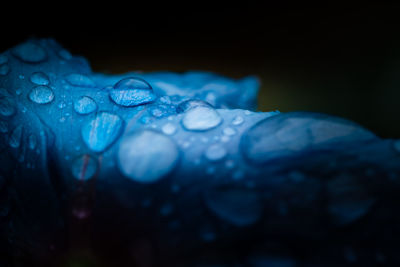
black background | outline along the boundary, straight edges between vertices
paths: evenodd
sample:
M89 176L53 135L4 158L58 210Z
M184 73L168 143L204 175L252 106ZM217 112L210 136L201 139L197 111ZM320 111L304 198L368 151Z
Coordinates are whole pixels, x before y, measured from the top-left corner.
M3 6L1 20L1 52L30 37L53 37L74 53L87 57L95 71L117 73L133 70L153 71L162 70L180 71L191 70L209 70L237 78L252 74L258 75L262 82L258 109L265 111L276 109L283 111L303 110L324 112L345 117L356 121L383 137L400 138L400 19L400 6L393 4L374 4L317 6L295 5L286 2L258 4L244 3L222 6L209 3L192 1L180 5L160 4L156 2L148 2L144 5L133 2L120 3L114 2L86 4L69 2L55 2L47 4L36 2L29 4L15 2L11 8Z

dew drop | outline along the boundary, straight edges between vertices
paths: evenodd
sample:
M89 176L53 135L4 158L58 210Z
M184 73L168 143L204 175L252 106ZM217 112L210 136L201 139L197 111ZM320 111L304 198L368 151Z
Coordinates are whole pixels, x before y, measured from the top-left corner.
M34 72L30 77L30 81L35 84L38 85L48 85L50 83L49 78L45 73L41 72Z
M79 114L86 115L84 114L89 114L93 112L97 109L97 105L95 101L91 98L87 96L83 96L76 101L74 103L74 110Z
M211 161L215 161L222 160L227 154L227 152L225 148L219 144L216 144L212 145L206 150L205 155L207 159Z
M179 158L179 152L177 147L173 141L168 137L160 133L149 130L145 130L126 137L122 141L119 148L118 157L119 167L122 173L129 178L135 181L145 183L152 183L157 181L164 177L173 170L177 163Z
M117 104L123 106L127 107L131 107L153 102L157 98L153 91L152 87L147 82L142 79L138 78L126 78L121 80L115 84L113 89L109 93L111 100Z
M163 133L168 135L172 135L176 133L176 128L174 124L170 123L167 123L162 127L162 131Z
M38 86L33 88L28 95L30 100L38 104L46 104L52 102L54 98L54 94L51 88L47 86L41 85L43 86Z
M87 146L93 151L98 152L102 152L112 144L120 135L122 131L124 123L122 119L117 115L106 112L102 112L97 114L95 118L91 120L87 123L82 126L81 133L84 141Z
M186 112L184 117L182 120L182 124L185 129L193 131L202 131L209 130L218 126L222 121L222 119L218 112L213 108L201 106L191 109Z
M93 177L97 171L98 167L98 162L91 156L86 154L77 157L72 161L71 170L73 177L79 180L84 181L89 179Z
M5 55L0 55L0 65L1 65L8 62L8 57Z
M232 136L236 134L236 130L235 130L232 128L228 127L224 129L223 130L224 135L231 136Z
M45 50L40 46L31 42L25 42L13 48L11 52L16 57L22 61L29 63L38 63L45 60L47 58L47 54Z

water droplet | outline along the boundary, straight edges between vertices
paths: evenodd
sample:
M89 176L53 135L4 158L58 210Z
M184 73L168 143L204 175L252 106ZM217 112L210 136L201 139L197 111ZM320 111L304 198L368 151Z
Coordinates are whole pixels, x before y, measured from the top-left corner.
M0 55L0 65L1 65L8 62L8 57L5 55Z
M20 77L18 78L22 80L25 79L25 76L21 74L17 77Z
M17 90L16 88L16 92L15 90L16 95L21 95L22 94L22 90L18 88Z
M8 74L10 70L10 66L9 68L8 64L2 64L4 65L0 65L0 75L3 75L4 76Z
M30 100L38 104L46 104L52 102L54 98L54 94L51 88L47 86L37 86L32 89L28 95Z
M30 42L26 42L19 45L18 45L12 49L12 54L16 57L22 61L29 63L38 63L45 60L47 58L47 54L45 50L40 46L34 43Z
M18 148L20 146L22 134L23 129L22 125L19 125L13 130L9 138L9 145L13 148Z
M102 113L97 114L95 118L91 120L87 123L82 126L81 133L84 141L87 146L92 150L96 152L102 152L112 144L120 135L124 124L122 119L117 115L105 112L100 112Z
M252 112L248 110L246 110L245 109L244 114L248 116L252 114Z
M182 121L183 126L188 130L196 131L200 131L209 130L218 126L222 121L222 119L218 112L214 109L209 107L200 106L195 108L194 108L187 111Z
M204 101L195 99L191 99L184 101L178 105L176 109L177 113L183 113L193 108L198 107L207 107L212 108L214 107L210 104Z
M90 78L85 75L76 73L73 73L66 76L66 80L70 85L80 87L84 87L89 88L96 87L96 85Z
M129 107L136 106L152 102L157 98L152 89L150 85L145 81L139 78L126 78L121 80L115 84L113 89L109 92L111 100L117 104L122 106Z
M219 144L213 144L215 145L211 145L206 151L205 154L206 158L210 160L211 161L215 161L222 160L227 154L227 152L225 148Z
M59 109L62 109L66 107L66 103L63 101L61 101L58 106Z
M13 99L7 98L1 98L0 101L0 115L4 116L5 117L9 117L15 114L16 112L15 103L11 100Z
M257 194L251 190L221 187L217 189L208 190L205 195L205 201L208 208L217 216L221 219L239 227L248 226L254 224L261 218L262 212L262 204Z
M175 134L176 130L175 124L174 126L172 123L166 123L162 128L163 133L168 135L172 135Z
M8 126L7 122L3 121L0 121L0 133L7 133L8 131Z
M179 152L177 147L171 139L163 134L148 130L147 130L125 137L120 144L118 155L119 167L123 174L137 182L150 183L158 181L172 171L176 164L179 158Z
M223 132L224 134L228 136L232 136L236 134L236 130L235 130L232 128L228 127L224 129Z
M30 77L30 81L35 84L38 85L48 85L50 83L49 78L45 73L41 72L34 72Z
M160 214L163 216L167 216L171 214L173 211L173 206L169 203L164 204L163 206L161 206L160 210Z
M233 173L232 178L235 180L241 180L244 176L244 172L242 170L238 170Z
M91 156L86 154L77 157L72 161L71 170L73 176L77 179L83 181L87 180L93 177L96 173L98 168L98 161Z
M34 150L36 148L37 142L36 136L34 134L30 134L32 135L29 135L28 140L28 145L31 150Z
M91 98L87 96L83 96L76 101L74 103L74 110L79 114L86 115L84 114L89 114L93 112L97 109L97 105L95 101Z

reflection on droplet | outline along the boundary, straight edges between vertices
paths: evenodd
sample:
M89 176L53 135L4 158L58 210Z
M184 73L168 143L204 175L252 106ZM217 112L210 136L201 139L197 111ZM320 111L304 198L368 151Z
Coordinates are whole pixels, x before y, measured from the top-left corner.
M183 113L193 108L198 107L206 107L213 108L213 106L206 102L201 100L194 99L191 99L184 101L178 105L176 109L177 113Z
M112 101L119 105L127 107L131 107L153 102L157 98L153 91L151 87L147 82L142 79L138 78L124 78L114 85L114 89L110 90L109 94Z
M91 120L87 123L82 126L81 133L84 141L87 146L93 151L98 152L102 152L112 144L120 135L124 124L122 119L117 115L106 112L102 112L97 114L95 118Z
M175 134L176 130L175 124L174 126L172 123L166 123L162 128L163 133L168 135L172 135Z

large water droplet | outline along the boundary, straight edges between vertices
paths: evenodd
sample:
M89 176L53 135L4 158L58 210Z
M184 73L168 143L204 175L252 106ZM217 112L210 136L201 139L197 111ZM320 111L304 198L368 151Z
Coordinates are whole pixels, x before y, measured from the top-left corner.
M38 104L46 104L52 102L54 98L54 94L51 88L43 85L44 86L38 86L33 88L28 95L30 100Z
M152 102L157 98L152 89L150 85L145 81L139 78L124 78L114 85L114 89L110 90L109 94L111 99L117 104L122 106L129 107L136 106Z
M34 72L30 77L30 81L35 84L38 85L48 85L50 83L49 78L45 73L41 72Z
M188 130L196 131L200 131L209 130L218 126L222 122L222 118L216 110L212 108L203 106L201 106L191 109L186 112L184 117L182 120L182 125Z
M83 96L76 101L74 103L74 109L77 113L82 114L89 114L93 112L97 109L97 105L95 101L91 98L87 96Z
M16 110L14 101L10 98L1 98L0 101L0 115L4 116L5 117L9 117L15 114Z
M45 50L40 46L31 42L27 42L17 46L12 49L12 54L19 59L25 62L30 63L37 63L43 61L47 58L47 54Z
M204 101L195 99L191 99L184 101L178 105L176 109L177 113L183 113L193 108L198 107L207 107L212 108L214 107L210 104Z
M9 68L8 64L2 64L4 65L0 65L0 75L3 75L4 76L8 74L10 70L10 66Z
M168 134L166 135L171 135L175 134L176 130L176 129L175 125L169 122L165 124L162 128L163 133Z
M22 125L19 125L12 131L10 136L9 139L9 145L13 148L18 148L20 146L22 134L23 129Z
M85 75L76 73L73 73L66 76L66 80L69 84L73 86L91 88L96 86L96 85L90 78Z
M102 152L112 144L120 135L124 124L122 119L117 115L105 112L100 112L95 118L91 120L87 123L82 126L81 133L84 141L87 146L92 150L96 152Z
M263 208L260 199L256 193L247 189L225 188L217 188L219 189L208 190L205 195L205 202L208 208L221 219L239 227L248 226L257 222L261 217Z
M162 134L152 131L147 130L125 137L120 144L118 155L119 167L123 174L135 181L145 183L150 183L158 181L172 171L179 158L179 152L177 147L173 141L168 137Z
M73 175L76 179L84 181L89 179L93 177L97 171L98 167L98 162L91 156L86 154L77 157L72 161L71 170L71 171Z
M227 152L225 148L222 145L218 144L213 144L215 145L211 145L206 151L205 154L206 158L210 160L211 161L216 161L221 160L226 156Z

